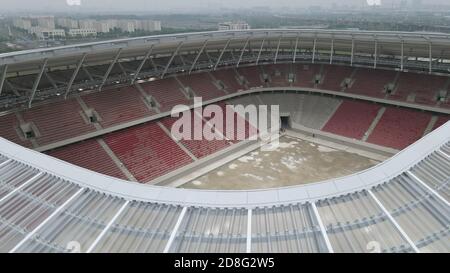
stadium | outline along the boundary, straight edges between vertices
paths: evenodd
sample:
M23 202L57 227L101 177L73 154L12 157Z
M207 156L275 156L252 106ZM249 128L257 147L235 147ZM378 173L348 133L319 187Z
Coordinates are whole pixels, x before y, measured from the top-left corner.
M450 35L434 33L300 29L259 29L240 31L217 31L132 38L0 54L0 252L216 252L249 253L302 252L313 253L364 252L450 252L450 239ZM232 112L230 120L241 120L246 139L240 141L226 137L216 140L175 140L170 130L177 119L170 114L175 105L186 105L193 108L194 97L202 97L201 109L214 104L223 109L228 105L279 105L279 126L270 129L278 135L279 147L269 152L261 148L271 143L251 139L251 129L259 127L244 115ZM225 122L220 130L212 130L220 136L231 125ZM202 116L201 125L211 127L211 120Z

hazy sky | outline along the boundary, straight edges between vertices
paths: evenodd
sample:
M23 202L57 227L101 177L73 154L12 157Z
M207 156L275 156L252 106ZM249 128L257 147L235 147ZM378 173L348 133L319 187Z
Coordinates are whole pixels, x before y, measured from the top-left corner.
M268 6L272 8L287 6L295 8L299 8L314 5L331 6L332 2L341 5L348 4L346 5L362 6L366 5L366 0L272 0L180 0L0 0L1 11L85 11L95 12L100 11L123 11L127 10L146 11L165 11L174 9L181 11L184 9L191 10L194 8L200 8L205 9L205 7L216 10L223 8L232 8L236 9L257 6ZM448 0L422 0L422 3L432 4L441 4L448 3ZM386 6L394 2L399 2L402 0L381 0ZM81 1L81 6L69 6L67 2L76 3ZM410 2L415 0L409 0Z

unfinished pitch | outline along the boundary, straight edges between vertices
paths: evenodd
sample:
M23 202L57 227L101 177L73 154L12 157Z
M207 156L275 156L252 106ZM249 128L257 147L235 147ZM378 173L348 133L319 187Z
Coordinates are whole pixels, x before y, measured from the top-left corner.
M327 146L321 145L289 136L284 136L280 138L280 145L275 151L262 151L258 149L224 165L207 174L181 186L182 188L236 190L259 189L290 186L311 183L344 176L367 169L379 163L380 162L356 154L338 150Z

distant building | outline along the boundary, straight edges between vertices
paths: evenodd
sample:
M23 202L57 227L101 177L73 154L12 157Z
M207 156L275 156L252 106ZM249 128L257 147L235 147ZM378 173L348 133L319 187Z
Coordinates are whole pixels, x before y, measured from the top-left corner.
M218 28L218 30L222 31L227 30L243 30L250 29L250 27L247 22L239 21L237 22L229 22L219 23Z
M47 16L43 17L38 17L37 20L37 26L43 29L52 30L50 29L55 29L55 21L53 16Z
M70 29L68 33L69 36L76 37L76 36L81 37L95 36L97 35L97 31L93 28L80 28L78 29Z
M38 39L43 40L53 40L66 37L65 36L65 32L64 29L48 29L42 28L38 26L39 27L32 27L29 32L36 35Z
M136 27L136 23L134 21L130 20L120 20L118 23L118 28L122 30L124 32L135 32Z
M96 25L97 21L92 19L86 19L82 20L79 20L78 24L80 29L94 29L95 27L95 23Z
M19 18L15 18L13 21L13 25L14 27L22 29L27 30L29 31L32 27L32 25L31 20L27 19Z
M78 22L79 21L69 18L57 18L56 23L57 25L61 27L70 29L74 29L79 27Z
M160 21L146 20L139 20L137 21L136 22L136 29L146 31L148 32L161 31L161 23Z
M99 33L107 33L112 29L107 21L97 21L94 25L95 30Z

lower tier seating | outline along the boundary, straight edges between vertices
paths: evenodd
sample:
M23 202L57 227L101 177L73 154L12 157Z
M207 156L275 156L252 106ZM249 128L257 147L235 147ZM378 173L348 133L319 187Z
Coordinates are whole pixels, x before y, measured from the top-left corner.
M106 135L104 139L107 144L125 166L139 182L147 182L192 162L191 158L161 129L157 123L153 122L129 128Z
M431 114L408 109L388 107L375 128L367 140L368 142L380 145L397 149L403 149L421 138L432 116Z
M360 140L364 135L367 131L372 123L381 107L380 105L365 102L357 101L352 101L344 101L343 102L323 128L324 131Z
M111 158L95 139L91 139L85 141L69 145L47 152L48 155L52 156L65 161L84 168L107 175L123 179L127 179L126 177L116 164L115 164Z

